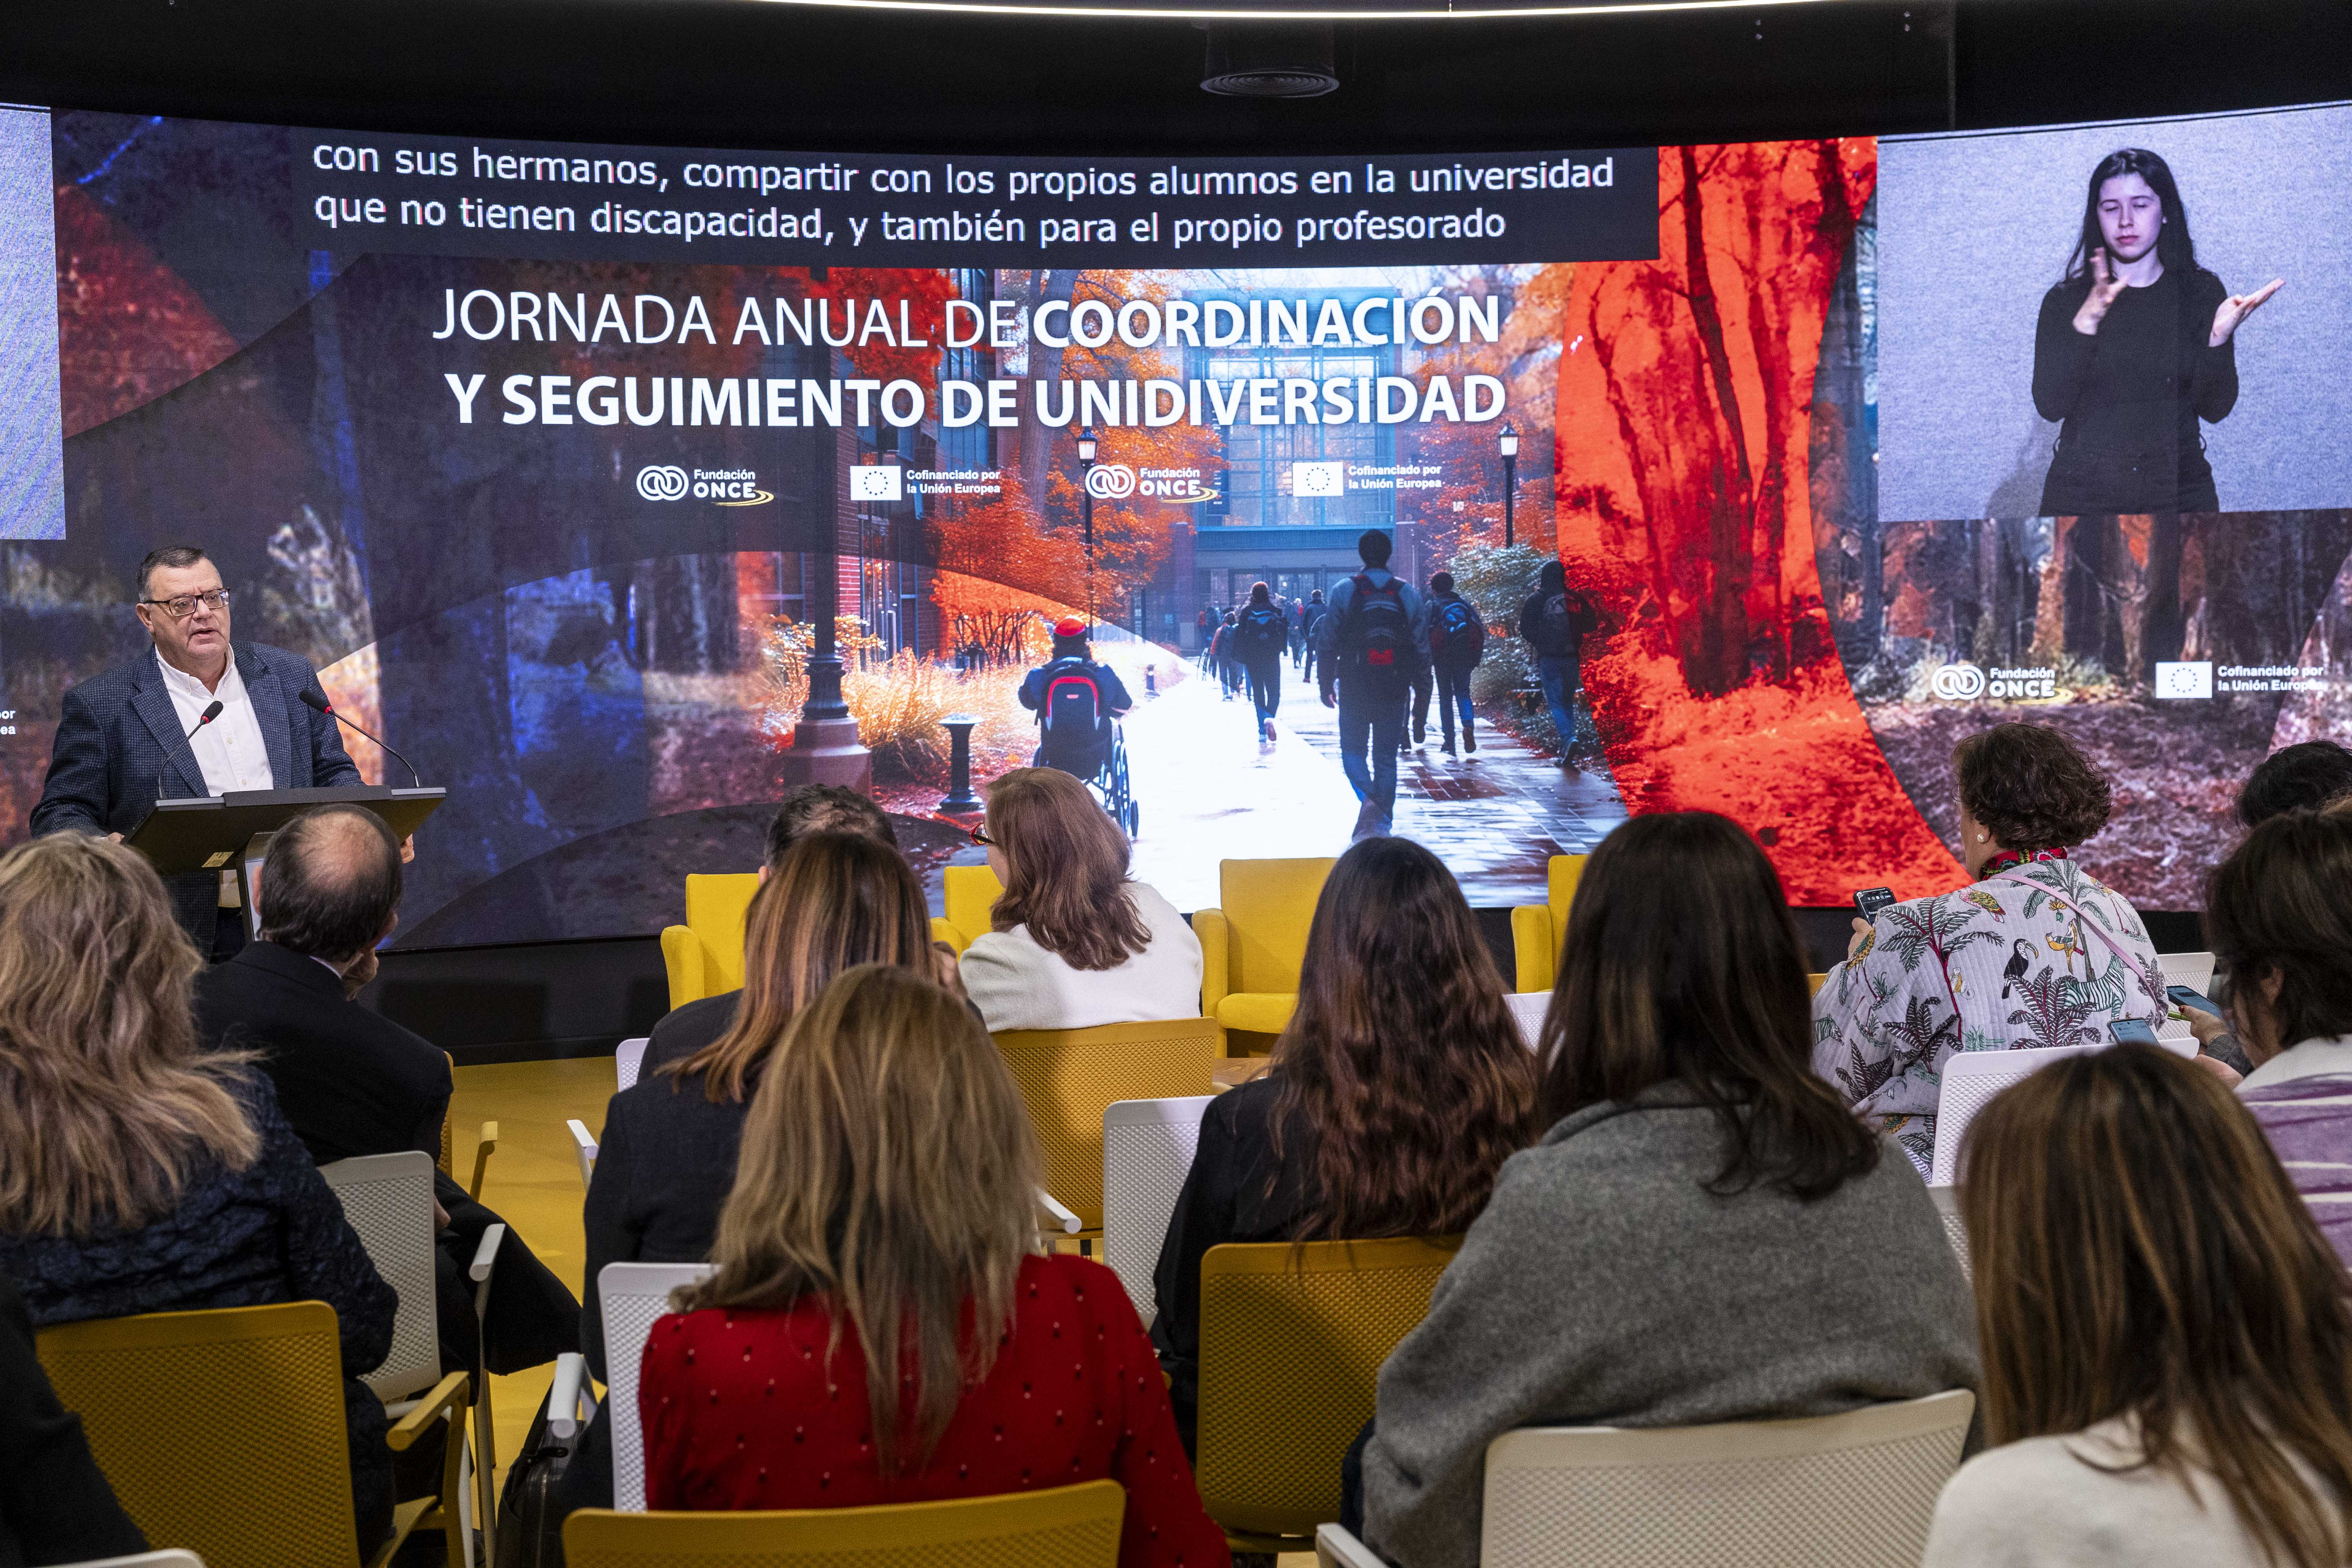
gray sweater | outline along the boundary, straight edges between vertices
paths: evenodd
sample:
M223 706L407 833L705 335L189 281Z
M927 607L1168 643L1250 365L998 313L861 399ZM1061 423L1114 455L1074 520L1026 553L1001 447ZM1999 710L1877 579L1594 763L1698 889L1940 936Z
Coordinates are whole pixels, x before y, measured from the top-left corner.
M1605 1103L1570 1115L1504 1165L1491 1200L1437 1286L1427 1319L1393 1352L1380 1374L1375 1430L1364 1459L1366 1543L1400 1568L1475 1568L1479 1555L1485 1448L1510 1428L1544 1425L1644 1427L1816 1415L1979 1384L1969 1293L1918 1173L1891 1142L1874 1171L1808 1205L1764 1186L1723 1198L1704 1191L1724 1155L1718 1122L1680 1089L1659 1088L1627 1104Z

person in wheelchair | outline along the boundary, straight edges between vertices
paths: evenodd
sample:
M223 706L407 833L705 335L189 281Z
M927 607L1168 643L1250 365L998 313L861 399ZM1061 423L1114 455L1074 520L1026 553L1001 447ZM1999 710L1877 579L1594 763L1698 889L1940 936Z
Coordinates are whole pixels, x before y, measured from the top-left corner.
M1052 661L1027 673L1018 697L1024 707L1037 713L1042 737L1034 765L1053 767L1091 782L1103 773L1112 759L1116 720L1132 709L1133 701L1114 668L1092 660L1084 620L1067 616L1055 625Z

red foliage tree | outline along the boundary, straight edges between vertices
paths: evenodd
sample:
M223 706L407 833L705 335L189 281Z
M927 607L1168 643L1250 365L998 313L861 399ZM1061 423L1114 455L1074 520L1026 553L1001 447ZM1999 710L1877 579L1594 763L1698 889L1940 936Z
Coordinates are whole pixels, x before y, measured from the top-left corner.
M1660 244L1657 260L1577 266L1562 314L1557 424L1559 541L1573 578L1617 610L1622 628L1588 666L1587 680L1622 788L1638 810L1715 808L1747 823L1771 851L1793 899L1836 903L1861 879L1893 882L1906 897L1949 887L1957 867L1887 767L1844 679L1823 618L1814 559L1808 471L1812 383L1829 295L1876 176L1874 143L1854 140L1664 148L1659 153Z

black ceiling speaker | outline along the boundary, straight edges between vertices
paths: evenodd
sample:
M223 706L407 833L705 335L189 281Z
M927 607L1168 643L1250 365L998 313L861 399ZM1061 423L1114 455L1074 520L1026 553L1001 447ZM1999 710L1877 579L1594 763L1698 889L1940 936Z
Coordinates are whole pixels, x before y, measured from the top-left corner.
M1340 86L1335 67L1334 31L1329 24L1280 25L1205 24L1207 37L1206 60L1202 87L1211 93L1231 96L1284 99L1313 98L1329 93Z

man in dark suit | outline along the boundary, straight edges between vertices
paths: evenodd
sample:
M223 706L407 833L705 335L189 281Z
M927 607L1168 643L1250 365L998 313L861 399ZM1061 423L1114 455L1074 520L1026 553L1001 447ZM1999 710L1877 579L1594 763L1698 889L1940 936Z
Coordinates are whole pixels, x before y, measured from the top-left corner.
M289 1121L317 1163L413 1150L435 1156L453 1086L447 1058L426 1040L350 999L376 972L375 946L395 928L402 881L400 847L379 817L357 805L330 805L298 816L273 837L260 877L261 938L197 978L199 1034L209 1048L256 1049ZM436 1278L445 1365L474 1367L480 1359L501 1375L540 1364L577 1347L579 1307L575 1299L509 1229L498 1255L479 1355L467 1269L486 1229L500 1220L445 1173L436 1173L436 1201L445 1215Z
M795 841L813 834L828 832L864 835L895 850L899 847L887 816L867 796L840 785L809 784L795 790L784 799L768 831L765 861L759 872L763 882ZM716 1041L730 1027L741 993L740 988L680 1005L656 1024L639 1068L641 1079L663 1066L686 1059Z
M357 785L363 781L343 748L336 721L301 703L303 690L320 690L313 668L297 654L231 638L230 597L214 563L194 546L152 551L141 564L136 614L152 639L152 648L66 691L43 795L29 816L34 837L67 830L120 837L136 827L162 798L198 797L236 790ZM203 951L218 960L244 944L234 873L204 872L166 878L179 921ZM199 728L199 716L216 700L222 711Z

